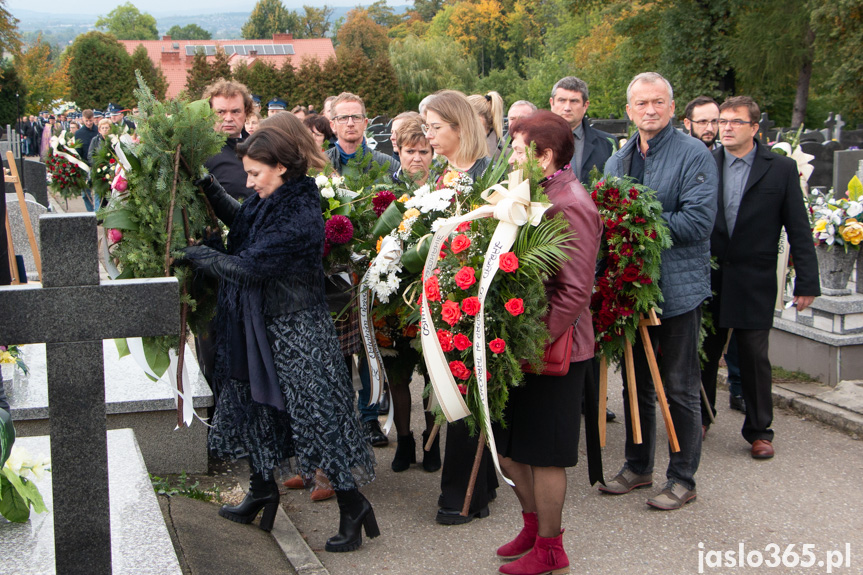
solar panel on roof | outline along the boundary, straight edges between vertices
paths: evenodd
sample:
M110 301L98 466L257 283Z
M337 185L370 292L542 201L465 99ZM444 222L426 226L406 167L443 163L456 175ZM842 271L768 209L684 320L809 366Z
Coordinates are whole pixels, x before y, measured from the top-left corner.
M264 49L264 53L268 55L273 55L275 54L275 50L273 45L265 45L261 47Z

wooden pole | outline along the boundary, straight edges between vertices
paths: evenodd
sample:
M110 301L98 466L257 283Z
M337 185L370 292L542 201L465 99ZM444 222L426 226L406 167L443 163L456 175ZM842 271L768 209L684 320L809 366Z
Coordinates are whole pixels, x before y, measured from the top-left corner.
M481 431L478 440L478 445L470 475L463 506L461 513L462 516L468 516L473 493L485 445L485 441L486 437L484 431Z
M28 237L36 268L41 282L42 278L42 266L41 257L36 240L25 198L20 178L12 151L7 151L6 153L10 171L12 177L9 181L13 182L16 192L24 224Z
M7 210L5 221L5 231L7 238L7 247L11 281L11 285L16 285L20 284L20 278L18 274L18 270L11 231L10 224L8 218L8 212Z
M170 258L172 240L173 226L173 215L175 206L179 172L179 164L180 158L181 146L179 143L175 151L174 167L174 177L171 192L169 208L167 216L167 238L165 252L164 274L166 278L170 276L170 272L171 256Z
M624 360L628 384L627 386L633 441L636 444L642 444L642 438L637 393L637 386L635 377L633 353L631 343L625 338L624 353Z
M181 313L180 322L181 328L177 367L177 389L180 394L184 393L183 378L184 359L186 343L187 323L188 304L184 302L181 306ZM184 425L183 413L184 401L182 396L178 394L177 401L177 427L181 429ZM181 299L185 299L187 292L185 284L181 292Z
M424 446L424 451L430 451L432 447L434 441L440 430L440 424L435 423L432 428L429 434L429 437L427 441Z
M599 401L598 422L600 447L606 447L606 428L607 426L605 414L607 406L607 358L602 354L599 364Z
M649 334L647 329L648 325L658 325L659 321L654 314L650 319L645 319L641 313L641 318L639 322L639 330L650 370L660 408L665 424L668 437L672 452L679 452L680 450L673 423L662 383L661 377L655 355L654 355Z

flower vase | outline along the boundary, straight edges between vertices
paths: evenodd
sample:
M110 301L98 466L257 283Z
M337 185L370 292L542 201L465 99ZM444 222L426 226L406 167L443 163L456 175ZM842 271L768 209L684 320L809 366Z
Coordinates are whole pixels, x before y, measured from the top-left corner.
M847 253L842 246L829 246L820 244L816 246L822 295L835 296L850 295L851 291L847 287L858 253L858 249L849 249Z
M0 363L0 382L7 386L11 385L14 376L15 364L11 363Z

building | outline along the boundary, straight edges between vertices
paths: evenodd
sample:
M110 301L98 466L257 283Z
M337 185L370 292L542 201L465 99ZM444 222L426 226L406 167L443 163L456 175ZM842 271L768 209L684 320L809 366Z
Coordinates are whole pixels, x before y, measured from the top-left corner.
M162 70L168 82L166 97L173 98L185 87L188 71L192 66L194 56L197 51L202 51L210 58L214 57L218 45L224 50L228 57L232 68L242 63L251 65L258 59L279 69L288 59L297 69L305 57L318 58L322 63L330 57L336 57L331 38L309 39L294 39L292 34L274 34L272 39L232 40L172 40L168 35L159 40L140 41L136 40L120 40L130 56L139 45L143 45L154 65Z

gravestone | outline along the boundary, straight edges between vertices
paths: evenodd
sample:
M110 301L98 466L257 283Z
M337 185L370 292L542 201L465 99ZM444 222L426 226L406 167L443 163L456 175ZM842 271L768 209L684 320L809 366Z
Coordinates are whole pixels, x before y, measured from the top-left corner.
M23 256L28 280L32 281L38 279L38 274L34 258L17 195L6 193L6 199L7 211L13 243L16 254ZM40 242L39 217L48 211L45 206L37 202L31 194L27 193L25 199L36 242L37 248L39 250Z
M810 142L821 143L825 141L825 137L820 131L814 130L805 130L801 135L800 142Z
M767 143L775 139L777 131L773 129L775 122L769 119L767 112L763 112L758 123L759 127L757 135L760 142Z
M814 156L810 163L814 168L808 182L810 187L821 187L828 188L832 186L833 182L833 175L834 153L842 149L841 145L837 142L833 141L827 141L821 144L813 142L805 142L801 144L801 150L805 153L810 154Z
M834 128L836 124L836 121L834 117L834 113L830 112L827 119L825 120L823 124L826 127L822 131L827 141L834 139Z
M853 176L857 174L859 163L863 158L863 150L841 150L834 153L833 178L833 186L837 197L844 194L848 189L848 184Z
M855 130L843 130L841 139L838 141L846 148L863 148L863 129L857 129Z
M628 133L628 129L629 121L625 119L595 119L589 118L590 126L598 130L606 132L616 136L626 136Z
M842 118L840 113L835 116L833 131L833 139L841 142L842 138L843 129L846 124Z
M179 315L179 289L175 278L116 280L100 283L96 219L94 214L69 215L45 215L40 218L43 269L42 288L30 284L0 287L0 341L20 343L46 343L46 351L53 487L55 568L58 574L86 572L99 575L112 573L111 534L108 475L105 393L102 339L161 335L177 331Z
M45 164L39 161L29 160L17 160L19 174L23 175L22 182L22 186L25 192L32 194L36 201L44 206L49 207L47 179L47 169ZM5 193L15 193L14 183L6 183ZM4 168L9 168L8 163L4 157L3 162Z

